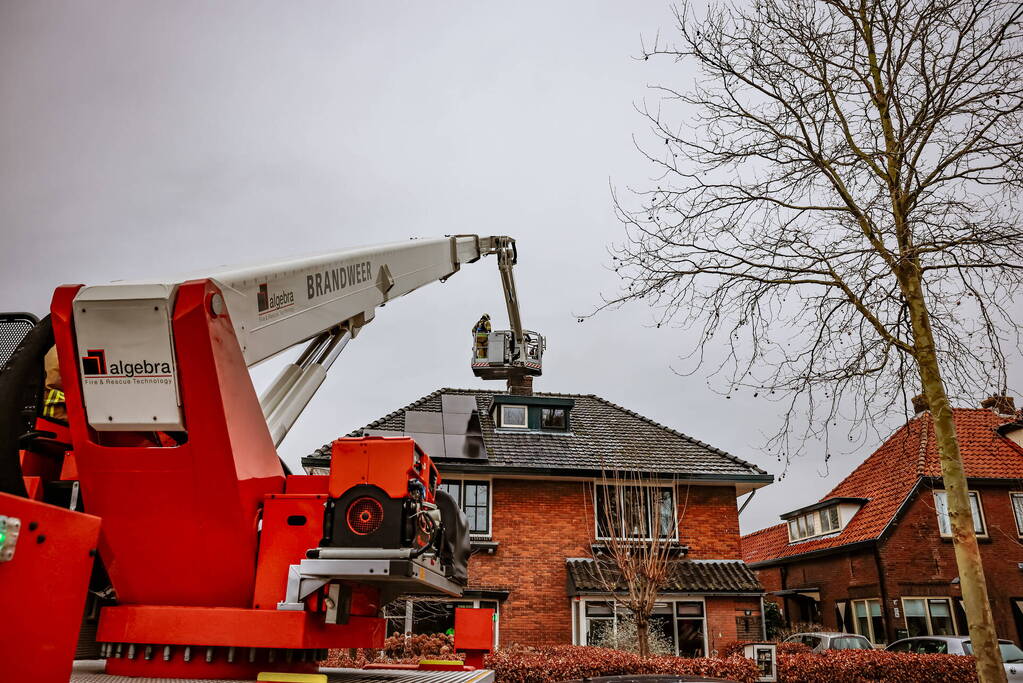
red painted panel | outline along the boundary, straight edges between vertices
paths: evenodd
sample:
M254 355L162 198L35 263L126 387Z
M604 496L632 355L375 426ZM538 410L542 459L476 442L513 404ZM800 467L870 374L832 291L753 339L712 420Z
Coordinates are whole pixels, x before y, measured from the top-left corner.
M269 495L264 503L253 608L259 609L276 609L278 603L285 598L289 567L305 558L307 550L318 547L323 535L324 506L327 495ZM298 524L303 518L305 523Z
M326 494L328 491L328 483L329 477L326 475L291 475L286 478L285 491L288 494Z
M0 514L19 518L22 524L13 559L0 564L0 613L5 624L0 639L0 676L6 681L32 681L38 683L67 683L70 676L100 525L99 518L31 500L0 493Z
M436 470L429 456L422 453L411 438L394 438L364 437L360 438L343 438L335 440L332 445L331 467L329 491L331 497L339 497L352 487L361 484L372 484L382 489L392 498L404 498L408 492L408 482L410 478L420 478L428 489L429 473ZM417 451L419 460L418 470L416 463ZM432 491L426 498L432 501Z
M481 608L455 608L454 646L456 651L489 651L493 650L494 632L494 610Z
M367 617L352 617L346 625L325 624L322 612L221 608L118 605L104 608L101 613L98 636L100 642L303 649L344 648L379 648L383 646L385 623L383 618Z
M210 281L194 281L180 286L172 320L188 443L165 448L130 433L95 433L87 424L81 394L79 368L72 323L72 305L78 286L58 288L51 307L73 443L83 497L89 510L104 519L99 548L121 603L249 607L252 601L256 571L258 510L266 494L283 492L284 476L228 315L212 316L205 302L217 289Z

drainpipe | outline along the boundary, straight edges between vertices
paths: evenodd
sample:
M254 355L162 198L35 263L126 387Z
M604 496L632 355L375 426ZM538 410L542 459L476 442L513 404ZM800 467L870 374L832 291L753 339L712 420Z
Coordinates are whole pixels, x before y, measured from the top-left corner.
M791 618L789 608L789 600L788 595L782 595L782 605L785 623L791 628L792 626ZM783 591L787 590L787 572L788 566L783 563L780 567L780 576L781 590Z
M760 604L762 631L762 639L767 642L766 623L766 615L765 602L763 594L760 597Z
M882 602L882 614L885 624L886 638L888 643L892 643L895 639L894 626L894 618L891 614L891 604L889 598L885 573L879 550L879 545L876 541L873 547L873 551L878 578L881 602Z

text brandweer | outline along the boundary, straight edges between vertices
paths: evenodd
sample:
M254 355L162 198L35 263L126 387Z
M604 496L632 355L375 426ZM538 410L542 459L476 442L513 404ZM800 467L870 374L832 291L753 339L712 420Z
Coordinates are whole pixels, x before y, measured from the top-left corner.
M367 261L325 270L324 272L306 276L307 280L307 298L310 299L343 289L351 285L365 282L371 278L372 269L371 262Z

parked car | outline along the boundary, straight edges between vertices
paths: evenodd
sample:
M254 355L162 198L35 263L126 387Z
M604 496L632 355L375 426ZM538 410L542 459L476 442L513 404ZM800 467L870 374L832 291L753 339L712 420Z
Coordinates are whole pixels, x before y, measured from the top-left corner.
M836 632L809 632L807 633L798 633L785 638L783 642L798 642L807 645L816 653L828 650L875 649L866 637L857 634Z
M921 654L938 654L973 655L969 636L919 636L899 640L892 643L886 649L893 652L907 652ZM1023 651L1011 641L1005 640L999 640L1000 649L1008 680L1013 681L1023 681Z

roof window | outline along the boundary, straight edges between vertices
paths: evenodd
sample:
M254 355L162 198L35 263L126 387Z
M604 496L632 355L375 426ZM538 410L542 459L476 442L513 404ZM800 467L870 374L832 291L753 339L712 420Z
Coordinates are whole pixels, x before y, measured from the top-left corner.
M501 417L501 422L500 426L503 428L518 429L524 429L528 428L528 421L527 417L528 413L527 407L522 405L502 405L500 413Z
M788 524L790 542L832 533L838 531L842 528L838 505L832 505L827 507L812 511L789 519Z
M843 530L867 500L863 498L835 497L780 515L787 523L790 543L813 537L837 533Z
M498 429L511 430L526 430L532 433L569 433L571 426L571 410L574 405L574 400L565 398L544 396L526 396L514 394L503 395L499 394L494 396L491 413L495 425Z
M543 407L540 411L540 426L541 430L558 430L562 431L567 429L567 408L559 407Z

